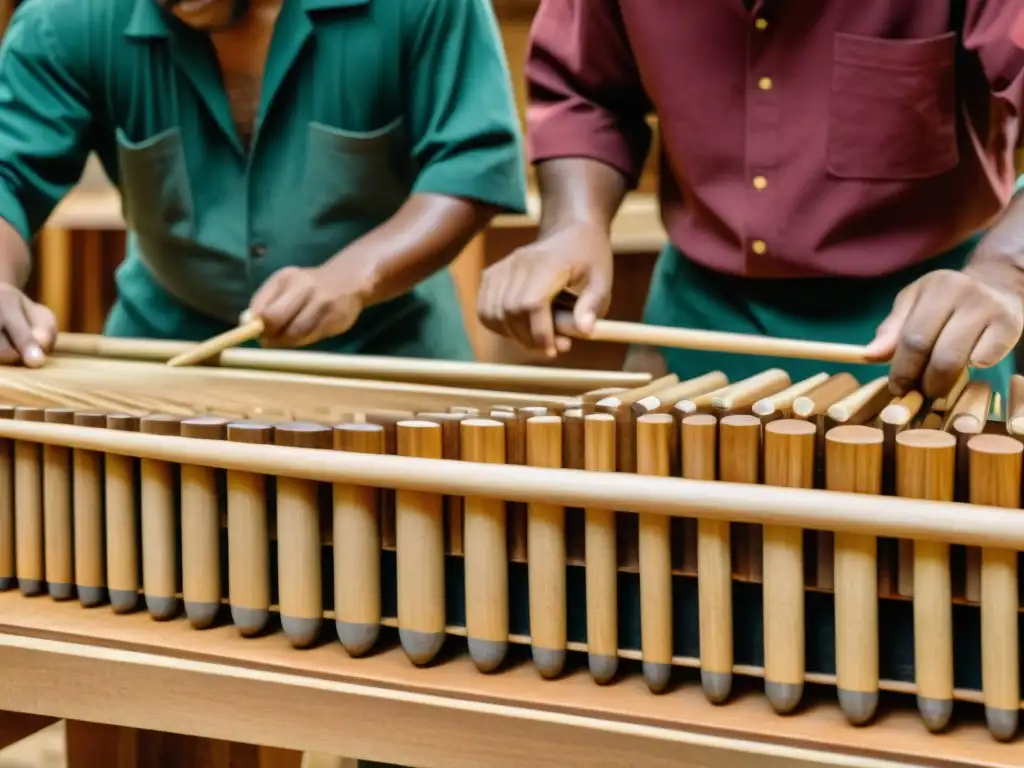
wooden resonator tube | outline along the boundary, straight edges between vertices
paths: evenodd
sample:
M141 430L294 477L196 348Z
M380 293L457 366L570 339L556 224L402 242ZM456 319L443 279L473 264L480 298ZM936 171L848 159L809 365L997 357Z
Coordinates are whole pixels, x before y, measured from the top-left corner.
M178 524L175 501L175 466L169 462L143 458L140 462L140 480L143 584L146 607L155 620L168 620L175 617L179 611L178 588ZM143 433L169 436L180 435L181 419L175 416L156 414L140 418L139 429Z
M27 596L34 596L46 593L45 569L42 467L41 445L19 440L14 442L14 505L15 513L16 571L20 591ZM17 407L14 414L15 420L34 421L43 421L45 415L43 409L31 407Z
M72 453L73 475L73 519L75 583L79 600L83 607L93 607L101 605L107 601L103 503L104 463L103 455L96 451L76 449ZM74 425L95 428L105 428L107 419L105 413L93 411L79 411L74 416Z
M918 708L926 727L933 732L939 732L949 724L953 708L953 650L952 589L948 543L915 540L913 554L915 669ZM946 432L926 429L910 429L896 435L896 492L898 496L944 502L953 501L956 458L956 439Z
M556 677L562 672L566 657L567 625L565 511L563 507L550 504L530 503L527 507L527 561L528 565L531 649L534 663L541 675L548 679ZM527 466L548 468L563 468L562 418L555 416L535 416L526 422Z
M217 474L213 468L186 464L180 467L181 497L181 541L182 587L186 615L194 627L201 629L212 626L220 609L222 590L221 557L221 514L218 496ZM199 416L181 421L181 436L195 439L224 440L227 435L228 420L214 416Z
M281 476L277 478L277 510L278 588L282 628L294 647L303 648L312 645L319 636L323 616L322 562L319 493L319 484L314 481ZM333 449L333 434L329 427L309 422L291 422L276 425L274 435L276 445L302 448Z
M255 636L267 626L271 602L269 513L267 504L268 478L260 474L230 470L226 474L228 533L228 592L232 621L243 636ZM256 421L234 421L227 426L228 441L264 445L274 443L274 429L271 425Z
M45 573L49 596L56 600L66 600L74 597L74 583L73 498L71 452L67 447L45 443L42 447ZM64 408L47 408L43 419L48 423L65 424L74 424L74 409Z
M352 657L362 656L371 650L379 637L381 619L380 532L379 504L380 494L376 489L359 485L336 483L333 487L333 531L335 623L339 641ZM385 429L379 425L363 423L337 425L334 430L334 447L339 450L371 454L385 453Z
M16 586L15 533L15 475L13 459L13 445L11 440L0 438L0 591L9 591ZM0 406L0 418L7 419L13 418L15 409L11 406Z
M879 693L879 668L877 538L862 534L835 533L834 570L836 672L839 703L848 720L855 725L865 724L872 719L877 708ZM826 486L828 490L877 495L881 493L882 475L883 435L880 429L857 425L846 425L832 428L826 435Z
M105 472L105 501L107 577L110 602L115 613L129 613L137 608L140 583L138 495L136 489L137 460L131 457L111 453L107 453L104 460ZM138 431L139 418L128 414L109 414L106 418L106 429L126 431Z
M1002 741L1010 741L1017 732L1020 706L1018 609L1018 552L987 547L981 550L980 607L981 617L982 690L988 728L995 738ZM1021 505L1022 443L1008 436L990 434L974 436L968 443L971 503L1018 509Z
M466 496L463 503L466 624L469 654L481 672L492 672L500 666L507 654L509 631L509 603L507 527L505 502L499 499ZM461 422L461 460L469 462L503 464L505 459L505 427L499 420L468 418Z
M429 664L442 648L446 633L443 497L437 494L401 489L396 492L396 537L399 635L403 649L415 665ZM400 422L397 427L397 449L400 456L439 459L442 455L442 427L432 422L411 420Z
M764 528L763 547L763 607L765 682L766 697L778 713L791 713L802 699L805 671L805 630L803 529L769 525ZM796 488L813 488L814 479L816 427L810 422L791 419L780 419L769 422L764 428L764 481L766 485Z
M618 589L616 512L609 509L586 508L585 513L585 553L588 662L592 678L599 684L609 684L615 677L618 667ZM613 416L606 414L589 414L584 419L584 464L587 471L614 472L616 465L616 423Z

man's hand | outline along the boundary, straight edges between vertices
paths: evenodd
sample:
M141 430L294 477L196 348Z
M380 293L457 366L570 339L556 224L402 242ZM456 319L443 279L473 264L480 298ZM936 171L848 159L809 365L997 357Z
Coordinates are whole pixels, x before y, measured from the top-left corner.
M607 231L595 226L573 225L551 231L534 243L519 249L485 271L479 295L478 312L481 322L492 331L513 338L526 348L543 350L550 358L569 350L570 339L555 335L551 308L552 300L564 289L578 295L574 310L575 325L584 333L591 333L595 321L607 311L610 300L613 271L613 254Z
M926 397L942 397L948 393L965 367L986 368L995 365L1014 349L1024 329L1024 306L1016 289L1021 279L1014 266L1003 263L991 262L968 266L963 271L939 270L929 273L905 288L896 298L892 312L880 326L869 348L873 358L880 361L891 359L890 386L897 395L919 387Z
M264 321L265 331L263 341L269 347L303 347L345 332L353 326L365 306L364 287L354 268L347 278L340 278L324 267L314 268L285 267L275 273L261 286L250 303L250 312Z
M11 365L22 362L29 367L39 367L45 362L46 356L52 351L57 335L57 325L55 316L48 308L29 299L22 291L10 284L0 283L0 352L0 365Z

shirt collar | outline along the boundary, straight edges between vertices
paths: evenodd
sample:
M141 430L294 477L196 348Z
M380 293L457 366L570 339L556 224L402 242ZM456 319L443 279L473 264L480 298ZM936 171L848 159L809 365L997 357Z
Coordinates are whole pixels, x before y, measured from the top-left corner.
M135 0L131 17L125 31L126 36L137 38L164 38L169 36L171 28L165 13L153 0ZM305 11L314 11L363 6L368 4L373 0L285 0L285 2L301 2Z

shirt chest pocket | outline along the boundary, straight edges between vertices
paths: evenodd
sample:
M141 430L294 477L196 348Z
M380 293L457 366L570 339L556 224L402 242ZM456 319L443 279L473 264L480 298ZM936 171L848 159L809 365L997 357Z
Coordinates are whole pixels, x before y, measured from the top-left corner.
M122 194L124 213L128 227L147 237L168 237L190 241L194 235L194 207L180 132L177 128L168 129L140 142L132 142L120 127L117 131L119 186Z
M951 32L940 36L913 40L896 40L837 33L835 37L831 101L829 111L827 150L827 171L835 178L893 181L929 178L952 170L958 163L956 103L956 34Z
M368 132L352 132L315 122L309 124L308 147L303 188L309 213L316 227L359 220L382 221L392 215L408 197L411 187L411 162L404 138L403 119L399 117L381 128Z

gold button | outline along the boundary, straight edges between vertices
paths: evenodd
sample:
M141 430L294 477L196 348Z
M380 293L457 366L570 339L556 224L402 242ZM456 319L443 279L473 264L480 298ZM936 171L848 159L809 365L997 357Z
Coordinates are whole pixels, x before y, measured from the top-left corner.
M767 250L767 247L765 242L761 240L756 240L752 242L751 247L753 253L760 256L765 254Z
M757 18L755 21L755 25L756 29L764 31L767 28L768 24L767 20L763 18Z
M767 77L763 77L758 80L758 86L762 91L767 91L772 89L773 85L771 78Z
M762 190L766 188L768 183L767 179L763 176L758 175L754 177L752 182L755 189Z

